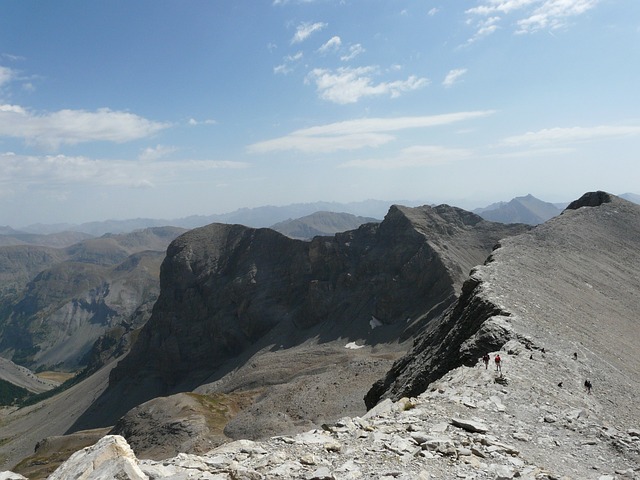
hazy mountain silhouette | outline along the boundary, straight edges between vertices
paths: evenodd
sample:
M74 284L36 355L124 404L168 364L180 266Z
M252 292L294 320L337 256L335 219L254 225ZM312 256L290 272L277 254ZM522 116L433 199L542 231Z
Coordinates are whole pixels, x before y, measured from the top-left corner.
M517 197L508 202L501 202L490 205L484 208L476 209L473 212L488 220L506 223L523 223L531 225L537 225L546 221L560 214L562 210L554 204L542 201L531 195L521 197Z
M365 223L378 223L381 221L374 218L368 217L361 217L346 213L323 212L316 212L301 218L288 220L272 225L270 228L294 239L309 240L316 236L331 236L337 233L353 230Z

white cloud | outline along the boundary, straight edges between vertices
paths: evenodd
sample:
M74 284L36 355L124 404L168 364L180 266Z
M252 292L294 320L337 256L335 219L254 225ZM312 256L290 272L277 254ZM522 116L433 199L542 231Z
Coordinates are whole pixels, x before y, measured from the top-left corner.
M392 141L396 138L391 135L379 133L358 133L330 136L298 135L294 133L290 135L250 145L248 149L250 153L264 153L276 151L285 151L294 150L306 153L328 153L337 151L354 150L366 147L377 147Z
M496 32L498 28L498 24L501 18L498 16L493 16L488 18L479 20L476 24L476 33L468 40L466 44L468 45L475 42L480 39Z
M251 153L264 153L293 150L309 153L318 152L324 153L342 150L353 150L368 147L377 147L395 140L395 136L389 133L407 129L422 128L444 125L491 115L494 111L472 111L430 116L361 119L340 122L312 127L295 131L286 136L250 145L247 150Z
M185 174L220 169L231 169L246 168L247 164L241 162L198 160L190 160L146 162L119 160L93 159L80 156L51 155L41 156L28 156L6 153L0 155L0 184L5 185L17 184L22 185L70 186L79 184L84 185L113 185L133 187L148 186L164 182L171 181L177 171Z
M299 25L294 36L291 41L291 45L292 44L300 43L304 41L314 33L319 31L325 28L327 24L322 22L310 23L306 22Z
M497 22L504 16L512 15L517 17L513 20L517 28L516 33L533 33L540 30L560 28L566 26L568 18L581 15L595 7L601 0L482 0L480 5L466 11L468 15L491 16L494 20L489 24L478 23L474 39L484 36L495 31Z
M162 145L158 145L155 147L149 147L143 150L139 156L139 159L143 161L150 161L159 159L167 156L176 151L178 149L175 147Z
M343 61L347 61L351 60L362 53L366 52L365 51L361 44L356 44L351 46L350 45L349 52L347 55L341 56L341 60Z
M81 110L71 110L67 109L49 113L39 114L31 112L17 105L0 105L0 137L23 138L29 145L35 145L41 148L55 150L62 145L74 145L80 143L94 141L104 141L121 143L151 136L161 130L167 128L170 124L151 121L131 113L120 111L115 111L105 108L92 112Z
M283 58L284 63L274 67L274 74L287 74L293 71L293 64L299 62L303 57L303 52L298 52L293 55L289 55Z
M427 12L429 16L433 16L437 14L439 11L439 9L435 7L433 8L432 8Z
M565 26L567 18L580 15L595 7L599 0L547 0L526 18L522 19L517 22L519 28L517 33L531 33L545 29L557 29Z
M197 120L193 118L190 118L187 123L191 126L206 125L214 125L218 123L217 121L213 119Z
M442 83L446 88L450 87L458 81L467 71L467 69L454 69L449 71Z
M322 54L326 54L326 53L338 50L342 44L341 40L339 36L334 36L330 39L318 49L318 52Z
M602 125L593 127L575 127L543 129L535 132L529 132L525 134L505 138L502 142L503 145L513 146L562 144L589 141L599 140L640 135L640 126L614 126Z
M429 84L429 80L425 78L419 78L413 75L404 80L388 82L374 83L372 77L377 72L375 67L361 67L359 68L340 68L334 71L316 68L309 73L305 81L315 83L320 97L329 101L340 104L355 103L363 97L387 95L394 99L403 93L421 88Z
M414 146L401 150L399 155L393 157L365 159L357 159L349 161L340 166L344 168L355 168L384 169L388 170L393 169L443 165L469 158L472 154L471 151L464 149L454 149L440 146L424 145L422 146Z
M0 66L0 87L5 86L3 85L7 84L15 78L16 74L14 70L10 68L2 66Z

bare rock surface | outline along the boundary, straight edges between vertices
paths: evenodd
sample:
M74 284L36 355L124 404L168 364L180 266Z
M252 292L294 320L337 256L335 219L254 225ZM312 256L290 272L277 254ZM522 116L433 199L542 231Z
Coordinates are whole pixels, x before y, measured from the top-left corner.
M33 372L25 367L16 364L4 358L0 357L0 379L7 381L15 385L26 389L34 393L38 393L46 391L58 385L58 383L37 377Z

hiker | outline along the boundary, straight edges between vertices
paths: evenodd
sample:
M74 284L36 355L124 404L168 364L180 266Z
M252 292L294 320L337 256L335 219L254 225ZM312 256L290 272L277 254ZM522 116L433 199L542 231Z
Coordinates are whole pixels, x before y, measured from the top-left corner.
M488 353L484 353L486 354L482 357L482 359L485 365L485 369L489 368L488 367L489 361L490 361L490 357Z
M590 381L590 380L586 379L584 384L586 392L589 394L591 394L592 385Z
M501 366L501 358L499 354L498 353L495 357L496 371L498 371L501 373L502 373Z

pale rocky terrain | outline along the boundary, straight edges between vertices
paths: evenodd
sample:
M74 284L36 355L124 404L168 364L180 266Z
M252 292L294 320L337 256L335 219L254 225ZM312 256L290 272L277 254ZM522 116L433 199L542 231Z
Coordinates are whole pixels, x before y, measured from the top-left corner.
M475 367L459 367L431 385L428 391L414 398L405 398L395 402L385 400L361 417L349 417L294 436L278 436L259 442L241 440L218 447L202 455L184 454L158 461L138 460L122 436L106 436L95 445L78 452L50 476L50 480L74 478L99 479L207 479L224 480L247 479L304 479L309 480L368 479L403 480L428 479L505 480L518 478L525 480L619 480L640 478L640 429L631 427L621 430L604 419L608 404L607 393L596 388L590 395L575 381L559 387L555 384L556 364L570 365L561 353L538 353L531 359L531 351L517 342L510 342L500 353L505 362L502 376L479 362ZM577 375L588 361L579 357L573 367Z
M304 433L256 434L256 441L241 440L207 450L201 443L199 454L181 453L162 459L140 447L141 438L131 435L132 451L121 436L105 436L96 446L80 451L49 478L137 478L284 479L442 479L619 480L640 478L640 411L636 400L640 394L640 325L637 320L640 307L640 207L598 191L576 201L563 214L526 233L502 240L483 266L475 267L462 287L459 300L425 328L406 357L397 360L387 375L366 395L371 411L339 417L315 417ZM313 371L313 362L304 365L302 351L292 350L302 355L281 358L302 363L293 389L278 398L294 399L296 407L320 408L322 398L331 398L335 408L347 376L332 386L332 371L328 359L321 363L317 384L300 380ZM344 365L365 367L376 354L373 343L361 349L346 349L348 339L327 343L324 358L342 351L344 358L334 373L335 382L349 370ZM251 363L227 365L234 375L209 380L198 395L212 395L216 389L248 388L252 384ZM292 371L278 368L277 355L265 358L248 351L258 373L260 360L273 359L271 379L281 378L277 388L287 385ZM292 418L290 403L263 403L272 419L281 418L286 431ZM491 364L487 370L479 359L486 352L503 356L502 375ZM249 432L250 422L244 420L229 433ZM584 380L592 380L593 392L585 392Z
M58 385L58 383L44 379L37 376L31 371L4 358L0 357L0 378L13 384L35 393L40 393L48 390Z

